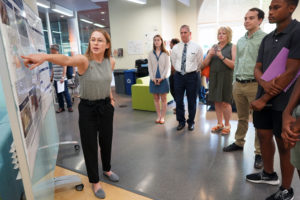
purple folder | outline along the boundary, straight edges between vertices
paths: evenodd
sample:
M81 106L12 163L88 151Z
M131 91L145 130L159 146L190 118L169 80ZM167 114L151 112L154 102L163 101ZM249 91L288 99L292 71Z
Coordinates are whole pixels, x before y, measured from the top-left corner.
M290 50L284 47L282 49L275 58L267 69L264 73L261 78L266 81L269 81L275 78L285 72L286 68L286 64L288 56L289 51ZM296 80L300 74L300 70L295 77L284 90L284 92L286 92Z

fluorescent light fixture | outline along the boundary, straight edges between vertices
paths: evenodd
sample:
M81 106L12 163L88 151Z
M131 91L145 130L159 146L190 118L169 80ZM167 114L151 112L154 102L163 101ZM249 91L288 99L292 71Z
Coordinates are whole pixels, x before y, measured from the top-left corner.
M93 24L94 23L88 20L82 19L79 20L89 24Z
M54 33L61 34L61 32L55 31L51 31Z
M90 0L93 2L107 2L109 0Z
M48 8L46 9L50 8L50 2L45 0L38 0L37 3L37 4L39 7Z
M73 17L73 11L70 10L58 5L54 4L53 3L52 9L53 11L67 16L72 17Z
M51 7L44 4L37 2L37 6L45 8L47 8L47 9Z
M48 30L43 30L44 32L48 32Z
M101 24L95 23L92 25L102 28L106 27L105 26Z
M147 2L147 0L127 0L127 1L140 4L146 4Z

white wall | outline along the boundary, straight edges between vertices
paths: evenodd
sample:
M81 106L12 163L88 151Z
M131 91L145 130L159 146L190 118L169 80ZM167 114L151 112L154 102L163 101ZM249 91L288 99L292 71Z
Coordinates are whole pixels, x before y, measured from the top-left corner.
M124 56L121 58L116 57L116 68L134 68L135 60L141 58L146 58L148 53L152 48L152 37L157 33L161 34L164 39L168 41L172 38L176 37L180 39L179 29L181 25L186 24L191 27L192 35L192 40L202 45L203 40L212 44L216 39L216 29L218 25L212 26L211 24L216 21L217 15L216 0L189 0L190 7L174 0L148 0L146 5L141 5L122 0L109 0L110 24L112 40L112 47L113 49L123 48ZM243 23L243 18L244 14L249 8L254 6L259 7L259 5L253 4L253 1L242 0L239 5L243 4L242 8L236 4L234 10L238 10L240 12L230 12L230 5L225 6L224 2L220 1L220 8L225 8L220 10L219 23L224 24L230 23L231 18L237 19L232 24L227 24L234 27ZM142 41L144 46L143 54L139 55L128 55L128 41L133 40ZM300 4L292 17L300 20ZM263 2L262 7L266 12L266 18L268 14L267 10L269 5L269 0ZM234 37L240 37L236 29L234 32ZM212 33L213 37L209 38L205 37L205 35ZM198 27L202 25L202 29ZM243 32L245 30L239 30ZM229 1L234 2L234 0Z
M147 54L152 48L152 41L154 34L160 33L164 40L170 41L174 37L180 38L179 29L181 25L186 24L191 27L193 41L197 42L197 18L200 5L203 0L189 0L190 7L174 0L148 0L146 5L141 5L129 2L125 0L109 0L110 26L112 41L112 49L114 50L119 48L123 48L124 57L120 58L116 57L116 69L123 68L123 69L130 68L134 68L135 60L141 58L147 58ZM132 40L143 41L144 47L144 54L138 55L128 55L128 41Z
M296 20L300 21L300 3L293 14L293 18L298 19Z
M187 6L179 2L176 3L176 18L177 24L176 33L178 38L180 38L180 30L181 25L185 24L190 26L192 34L192 39L194 42L198 42L197 35L197 19L199 10L199 6L202 1L196 0L190 0L190 6Z
M125 69L134 68L135 64L135 60L141 58L147 58L147 54L152 48L152 40L155 33L161 33L161 0L153 0L147 1L147 5L142 5L133 3L123 0L110 0L109 3L110 28L112 41L112 49L123 48L123 57L121 58L116 57L116 68L118 69L122 68ZM128 55L128 40L142 41L144 46L144 54L138 55Z
M176 1L172 0L161 0L161 34L164 40L169 41L176 36L177 31L176 14Z

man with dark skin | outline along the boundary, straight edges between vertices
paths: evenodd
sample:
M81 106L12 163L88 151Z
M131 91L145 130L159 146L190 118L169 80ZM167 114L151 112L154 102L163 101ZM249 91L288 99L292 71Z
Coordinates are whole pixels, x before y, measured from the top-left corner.
M247 175L246 180L255 183L264 183L274 185L280 184L280 182L273 166L275 150L275 145L273 141L274 134L279 152L282 180L282 184L277 192L268 197L267 200L290 200L294 199L294 193L291 184L294 172L294 168L290 162L290 149L286 148L281 137L282 129L282 114L288 102L293 89L293 86L285 92L283 90L295 77L300 68L300 24L297 20L292 20L292 15L298 4L298 0L272 0L269 9L269 23L276 23L276 29L265 37L262 42L259 51L257 61L254 72L257 81L259 85L256 100L265 94L272 96L272 98L261 111L255 111L253 114L253 121L254 125L257 130L260 143L264 168L263 172ZM286 65L286 71L278 77L268 82L260 78L283 47L289 49Z
M296 169L297 167L298 174L300 179L300 78L298 78L288 104L285 109L283 113L283 125L282 137L286 147L291 149L291 162Z

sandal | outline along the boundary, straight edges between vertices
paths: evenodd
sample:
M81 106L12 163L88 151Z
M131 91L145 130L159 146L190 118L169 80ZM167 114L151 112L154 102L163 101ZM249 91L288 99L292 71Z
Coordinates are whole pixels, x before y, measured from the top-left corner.
M159 122L160 124L164 124L165 122L165 120L160 120Z
M221 134L226 135L230 133L231 126L230 125L228 126L224 126L222 130L221 129Z
M225 127L224 126L223 124L217 124L216 126L212 127L211 132L213 133L217 133L221 131L223 131L221 130Z

